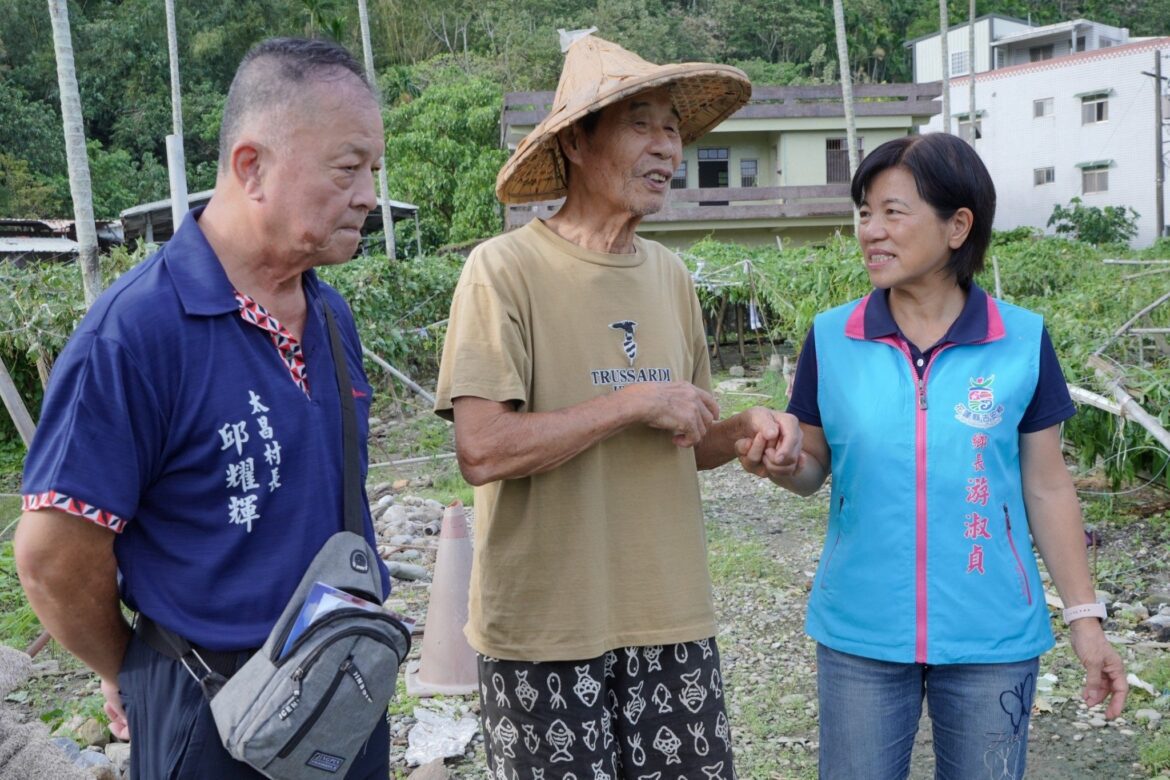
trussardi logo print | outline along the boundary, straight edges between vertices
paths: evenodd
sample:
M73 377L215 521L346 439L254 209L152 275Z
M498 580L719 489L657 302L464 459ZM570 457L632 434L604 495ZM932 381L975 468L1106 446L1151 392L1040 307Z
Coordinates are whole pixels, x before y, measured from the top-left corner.
M631 320L620 320L609 324L609 328L623 332L622 348L628 360L630 366L634 365L635 360L637 353L637 344L634 337L634 334L637 327L637 323Z

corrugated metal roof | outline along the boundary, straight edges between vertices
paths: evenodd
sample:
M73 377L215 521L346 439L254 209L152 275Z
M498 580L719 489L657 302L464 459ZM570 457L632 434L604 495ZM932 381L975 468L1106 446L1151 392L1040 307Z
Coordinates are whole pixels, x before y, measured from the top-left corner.
M24 237L0 237L0 253L50 253L69 254L77 252L77 243L67 238L39 237L34 238Z

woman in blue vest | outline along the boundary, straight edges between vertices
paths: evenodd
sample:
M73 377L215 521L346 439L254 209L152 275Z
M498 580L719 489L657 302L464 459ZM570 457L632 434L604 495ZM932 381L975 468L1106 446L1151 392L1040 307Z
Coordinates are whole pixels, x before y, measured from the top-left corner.
M938 778L1021 778L1024 772L1029 719L1040 655L1054 645L1033 540L1063 601L1072 645L1087 673L1083 697L1089 707L1109 699L1107 718L1121 713L1127 690L1123 663L1103 634L1104 605L1097 603L1087 564L1079 502L1062 456L1060 424L1075 412L1041 316L990 297L972 281L983 266L995 210L995 188L986 169L970 145L949 134L929 134L888 141L865 158L853 179L851 193L860 215L859 239L874 291L862 298L818 315L801 352L788 410L802 420L803 450L797 470L772 459L768 441L742 441L739 448L744 467L802 495L812 494L833 474L828 531L808 606L807 631L817 642L820 719L820 777L845 780L906 778L924 696L931 716Z

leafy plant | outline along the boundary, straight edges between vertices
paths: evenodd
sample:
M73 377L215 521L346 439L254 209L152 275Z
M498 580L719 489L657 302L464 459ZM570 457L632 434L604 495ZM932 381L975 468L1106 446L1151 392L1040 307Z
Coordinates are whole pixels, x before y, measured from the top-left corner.
M1141 765L1153 775L1170 769L1170 735L1159 735L1152 740L1140 746L1139 751L1139 758Z
M451 300L464 260L460 254L449 254L389 262L384 255L376 254L357 258L343 265L319 269L321 277L337 288L353 310L363 344L388 362L409 373L418 369L430 374L436 368Z
M12 542L5 542L0 548L0 642L23 650L39 633L41 629L39 621L28 604L17 575Z
M1133 207L1113 206L1100 207L1084 205L1079 197L1073 197L1067 206L1055 205L1046 225L1054 228L1058 234L1067 234L1076 239L1093 245L1120 244L1125 243L1137 235L1137 221L1139 214Z

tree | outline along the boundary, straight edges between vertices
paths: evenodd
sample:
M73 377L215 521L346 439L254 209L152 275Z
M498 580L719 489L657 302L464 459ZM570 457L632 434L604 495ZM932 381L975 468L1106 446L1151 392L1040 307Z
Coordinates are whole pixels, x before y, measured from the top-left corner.
M848 149L849 174L851 180L858 167L858 160L856 130L848 45L845 30L843 0L833 0L833 10L835 25L835 32L847 136L846 140ZM858 216L854 212L854 233L858 233Z
M1054 205L1053 211L1047 223L1047 227L1054 227L1057 234L1067 234L1076 239L1093 245L1120 244L1126 243L1137 235L1138 231L1136 223L1140 215L1133 207L1110 206L1100 207L1084 205L1079 197L1073 197L1068 206Z
M85 299L88 306L93 303L101 289L97 236L93 212L92 191L80 99L74 63L68 13L67 0L47 0L53 25L53 38L56 57L71 195L73 200L78 250Z
M726 43L725 56L747 59L757 57L773 62L805 62L818 44L831 37L832 22L822 3L810 4L776 2L772 0L722 0L713 11L718 20L721 33Z
M466 74L458 68L449 67L434 74L428 87L414 101L397 105L384 113L388 137L386 157L396 162L389 172L391 190L405 200L418 204L424 253L445 244L490 236L500 229L501 221L494 194L495 176L508 154L499 148L498 125L502 94L494 81L484 76Z
M0 216L22 218L44 217L55 213L57 199L53 187L38 178L31 170L27 161L0 151Z
M5 159L0 165L0 210L0 216L61 217L70 211L68 184L60 116L43 101L31 99L17 84L0 81L0 148Z

